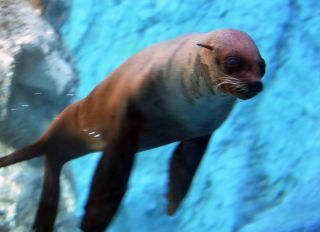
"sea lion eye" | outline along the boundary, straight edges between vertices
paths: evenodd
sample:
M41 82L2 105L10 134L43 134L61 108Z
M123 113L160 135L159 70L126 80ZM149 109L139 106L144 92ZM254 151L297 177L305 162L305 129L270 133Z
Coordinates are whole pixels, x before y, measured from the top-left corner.
M241 65L241 60L237 57L231 56L233 57L229 57L224 61L224 65L225 71L227 74L231 74L231 73L235 72L240 69Z

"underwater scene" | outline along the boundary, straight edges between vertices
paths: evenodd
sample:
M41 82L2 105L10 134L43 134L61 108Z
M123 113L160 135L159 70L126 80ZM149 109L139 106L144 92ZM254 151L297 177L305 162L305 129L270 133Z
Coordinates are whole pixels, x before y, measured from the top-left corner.
M320 2L315 0L291 0L272 1L239 0L235 1L209 0L0 0L0 232L49 231L66 232L80 231L89 232L289 232L320 232Z

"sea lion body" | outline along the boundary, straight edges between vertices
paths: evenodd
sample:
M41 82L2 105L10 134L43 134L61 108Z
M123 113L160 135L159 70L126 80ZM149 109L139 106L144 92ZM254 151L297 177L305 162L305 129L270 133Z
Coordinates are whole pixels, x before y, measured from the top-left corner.
M248 99L254 96L262 90L261 78L264 74L264 62L256 46L247 34L235 30L228 29L202 34L192 34L156 44L145 49L130 58L106 78L84 99L67 107L54 121L37 142L7 156L0 158L0 167L2 167L43 154L46 158L45 167L45 179L41 199L34 226L35 231L51 231L56 216L59 193L59 177L63 163L93 151L104 151L96 169L81 227L83 231L103 231L111 221L125 192L128 180L133 164L135 152L152 148L177 141L181 141L174 153L170 163L168 201L169 199L168 214L174 214L188 190L193 176L205 151L211 134L223 123L233 106L236 98Z
M52 132L48 130L48 135L59 134L60 138L70 133L69 137L75 142L79 136L80 144L84 144L84 150L89 148L91 151L104 150L107 142L109 128L113 123L114 112L112 99L127 98L133 98L137 109L140 113L144 120L144 126L139 144L139 151L145 150L177 141L185 140L210 134L220 126L230 111L237 97L222 93L212 94L212 90L206 86L205 80L201 83L194 83L195 86L184 86L182 79L197 75L195 66L199 60L198 53L201 48L194 45L199 41L203 41L207 35L195 34L180 37L176 39L160 43L147 48L132 57L117 69L84 99L70 106L58 117L56 122L51 127L63 132ZM56 126L62 121L63 127ZM104 99L103 104L100 99Z

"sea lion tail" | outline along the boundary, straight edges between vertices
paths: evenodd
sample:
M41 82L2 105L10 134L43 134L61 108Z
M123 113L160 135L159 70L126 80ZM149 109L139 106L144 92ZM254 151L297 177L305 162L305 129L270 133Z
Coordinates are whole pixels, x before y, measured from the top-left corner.
M30 159L41 155L44 151L44 147L42 142L39 141L35 143L27 146L21 149L10 154L0 158L0 168L8 166L25 160L29 160Z

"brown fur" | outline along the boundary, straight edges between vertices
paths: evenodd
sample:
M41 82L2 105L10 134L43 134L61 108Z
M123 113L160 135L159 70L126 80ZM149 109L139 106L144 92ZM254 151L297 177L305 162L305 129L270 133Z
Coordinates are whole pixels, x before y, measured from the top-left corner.
M57 210L59 191L59 174L64 163L93 151L104 151L95 173L81 228L85 231L103 231L112 219L126 190L127 183L134 160L134 153L176 141L182 141L175 151L171 162L168 198L169 202L168 213L173 214L188 191L192 178L204 153L211 133L222 124L232 108L236 97L246 99L254 96L263 89L261 82L263 61L254 43L245 33L228 29L204 34L191 34L157 44L145 49L128 60L103 81L84 99L67 107L56 119L36 143L4 157L0 158L0 168L41 155L45 155L45 180L38 211L34 226L35 231L52 231ZM226 74L225 62L230 55L239 57L243 63L231 76ZM241 84L247 87L242 89L237 86Z

